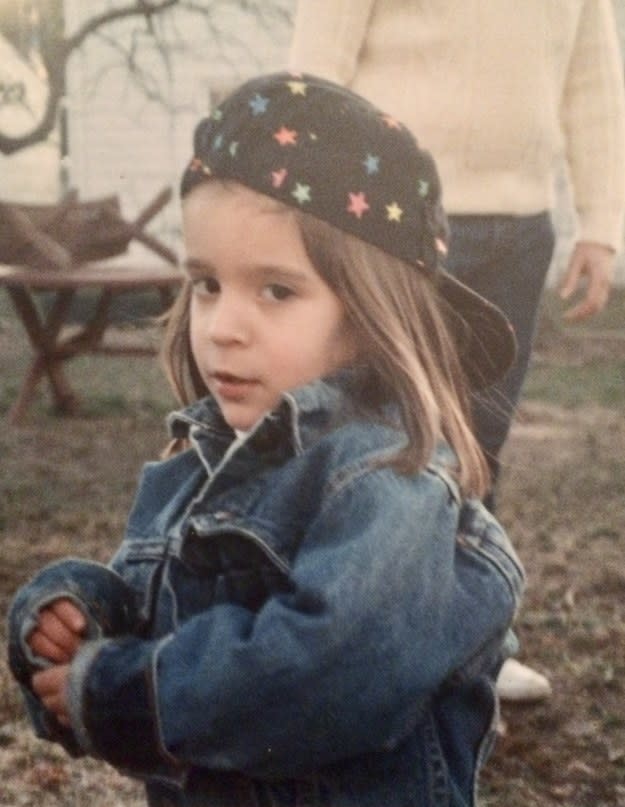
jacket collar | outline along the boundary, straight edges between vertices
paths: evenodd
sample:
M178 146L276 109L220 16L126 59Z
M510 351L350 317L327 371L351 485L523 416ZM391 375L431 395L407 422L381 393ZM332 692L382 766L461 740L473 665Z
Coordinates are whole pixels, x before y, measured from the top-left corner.
M357 391L362 385L362 368L349 368L284 394L278 407L264 417L254 426L234 451L236 435L233 429L226 423L214 398L208 396L178 411L172 412L167 420L172 437L190 440L210 474L227 464L231 474L244 476L249 472L251 457L261 455L264 464L280 464L291 457L301 454L322 436L346 423L363 418L363 409ZM460 494L451 470L456 464L455 454L447 443L441 439L428 465L428 469L444 479L455 499L460 502ZM383 418L386 425L395 425L402 435L398 409L393 403L384 407Z
M284 394L278 406L258 421L245 438L245 443L264 454L277 453L276 459L283 460L286 456L300 454L321 436L356 417L359 409L355 392L362 374L356 369L348 368ZM180 410L173 412L168 416L167 423L172 438L189 439L198 447L212 465L221 458L236 438L235 432L225 421L213 396L208 396Z

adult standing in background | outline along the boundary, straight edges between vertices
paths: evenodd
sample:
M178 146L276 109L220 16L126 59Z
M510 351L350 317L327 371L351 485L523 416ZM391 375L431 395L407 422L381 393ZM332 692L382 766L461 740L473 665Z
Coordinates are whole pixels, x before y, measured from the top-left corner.
M555 241L551 217L558 157L564 155L577 219L576 240L559 288L563 299L574 300L563 316L569 321L579 321L600 311L607 301L613 276L615 253L622 245L625 208L625 109L623 73L611 0L427 0L299 0L289 61L291 69L312 72L344 84L393 113L416 132L439 164L451 231L447 269L504 310L515 328L519 347L517 362L507 376L474 404L475 428L496 480L500 455L528 367L538 308ZM498 683L501 697L522 700L549 696L548 679L513 660L505 664Z

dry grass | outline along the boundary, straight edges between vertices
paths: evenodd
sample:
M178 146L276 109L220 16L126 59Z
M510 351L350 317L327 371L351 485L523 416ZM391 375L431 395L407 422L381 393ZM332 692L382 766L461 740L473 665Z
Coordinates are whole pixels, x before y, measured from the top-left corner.
M624 353L612 320L602 339L546 327L539 342L539 360L528 385L528 395L506 450L500 498L500 517L509 529L528 570L529 588L518 627L522 645L521 658L549 675L555 694L547 703L530 706L504 706L501 740L484 774L483 805L515 807L607 807L625 805L625 478L625 419L623 413ZM171 402L153 361L101 360L74 363L71 376L85 388L85 410L79 418L61 419L48 412L43 393L24 427L0 431L3 470L0 494L0 608L4 612L12 592L36 567L66 553L105 559L118 543L141 462L156 455L164 442L163 417ZM52 745L34 740L24 722L18 694L2 658L0 668L0 805L99 807L133 807L142 803L139 788L97 761L72 761ZM20 329L7 308L0 303L0 373L3 379L0 414L8 409L28 355ZM623 298L618 297L608 315L622 324Z

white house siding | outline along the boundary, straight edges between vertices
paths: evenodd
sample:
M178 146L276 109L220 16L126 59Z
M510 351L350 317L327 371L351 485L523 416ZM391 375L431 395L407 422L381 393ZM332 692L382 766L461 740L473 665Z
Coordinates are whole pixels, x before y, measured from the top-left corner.
M54 137L45 142L21 151L11 156L0 155L0 199L17 202L42 201L56 201L59 192L58 143ZM31 129L33 118L44 105L47 91L45 83L19 56L13 47L4 37L0 36L0 75L7 84L24 84L28 105L0 105L0 129L8 135L17 137Z
M182 168L189 155L192 132L197 120L209 111L211 95L236 84L250 75L284 66L290 37L288 13L293 11L296 0L267 0L262 5L266 15L262 24L254 14L243 12L237 0L203 0L214 12L213 18L220 34L217 38L200 17L190 16L179 21L176 33L168 31L172 44L169 73L148 36L140 43L141 63L165 94L168 107L150 100L133 84L111 45L97 37L90 39L84 48L73 56L68 69L69 181L84 199L117 192L126 216L132 216L165 184L176 186ZM0 180L3 197L24 201L30 200L53 201L62 193L58 157L58 133L45 144L7 158L0 155ZM570 247L575 222L563 178L558 181L559 201L556 217L558 247L548 282L555 282ZM74 31L85 18L120 3L112 0L64 0L67 31ZM172 203L157 222L162 234L173 243L178 240L179 224L177 206ZM105 32L119 42L125 41L137 21L117 23ZM625 50L625 0L613 0L621 42ZM625 255L620 256L616 280L625 284ZM276 7L281 14L269 17L267 6ZM0 50L0 62L5 66L4 52Z
M290 32L287 13L293 0L275 0L265 3L261 20L252 12L242 12L239 3L232 0L205 0L206 6L215 9L214 18L219 35L215 37L206 20L194 14L179 17L175 31L168 27L163 30L171 43L169 69L155 48L153 38L143 35L139 50L142 69L148 73L164 96L164 103L149 100L130 78L119 57L105 42L94 40L73 57L68 73L70 180L85 199L111 193L119 193L125 214L133 215L166 184L176 187L183 167L191 154L192 132L198 120L209 112L211 97L254 74L280 68L285 64ZM87 17L110 6L105 0L65 0L66 28L71 32ZM171 204L158 223L168 231L170 240L175 241L179 230L177 205ZM137 22L130 20L110 27L118 41L124 41ZM284 13L270 13L272 5Z

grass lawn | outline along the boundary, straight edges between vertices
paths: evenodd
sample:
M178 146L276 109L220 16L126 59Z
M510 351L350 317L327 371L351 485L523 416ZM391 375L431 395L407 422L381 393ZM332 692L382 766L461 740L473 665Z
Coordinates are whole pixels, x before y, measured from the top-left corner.
M559 318L560 305L552 294L547 296L524 398L503 457L499 512L529 573L527 595L517 623L522 659L549 676L555 693L549 701L531 706L503 705L499 743L483 773L482 807L622 807L625 803L625 416L625 290L619 290L603 315L584 327L562 328ZM86 358L70 363L67 374L83 396L83 407L78 417L62 418L51 412L47 389L43 386L22 427L0 429L0 609L3 613L15 588L41 565L69 553L106 561L119 541L142 462L157 457L165 442L164 417L173 403L155 359ZM54 746L35 740L27 729L18 693L5 665L3 619L0 624L0 805L28 807L135 807L143 803L138 787L95 760L71 760ZM4 294L0 296L0 417L5 418L30 358L27 342Z

